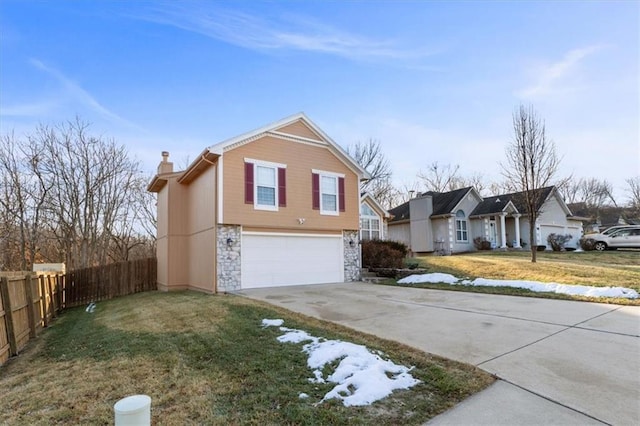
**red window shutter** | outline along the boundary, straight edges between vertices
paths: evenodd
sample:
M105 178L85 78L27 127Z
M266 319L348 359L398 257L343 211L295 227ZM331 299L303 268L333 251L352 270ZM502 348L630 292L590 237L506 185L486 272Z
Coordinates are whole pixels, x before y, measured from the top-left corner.
M278 198L280 207L286 207L286 168L278 168Z
M320 209L320 175L313 172L312 177L312 207L315 211Z
M251 163L245 163L245 167L244 171L245 175L245 203L250 204L254 204L254 165Z
M338 179L339 207L339 211L344 213L345 209L345 181L343 177L339 177Z

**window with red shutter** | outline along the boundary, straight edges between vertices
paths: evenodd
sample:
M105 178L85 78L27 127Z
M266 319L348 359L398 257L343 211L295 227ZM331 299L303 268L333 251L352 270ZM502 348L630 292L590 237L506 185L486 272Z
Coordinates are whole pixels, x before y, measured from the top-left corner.
M287 198L286 193L286 165L282 164L247 158L245 158L245 180L244 184L245 196L245 203L252 204L256 210L278 211L279 207L286 207Z
M320 175L316 173L312 173L312 208L315 210L320 210Z
M245 162L245 171L244 169L245 175L245 204L254 204L254 164L252 163Z
M286 207L286 168L278 168L278 201L280 207Z
M344 177L339 177L338 180L339 205L339 208L340 212L345 212L345 181Z
M338 216L340 212L345 212L345 190L344 175L339 173L316 170L312 170L312 209L319 210L321 215L329 215Z

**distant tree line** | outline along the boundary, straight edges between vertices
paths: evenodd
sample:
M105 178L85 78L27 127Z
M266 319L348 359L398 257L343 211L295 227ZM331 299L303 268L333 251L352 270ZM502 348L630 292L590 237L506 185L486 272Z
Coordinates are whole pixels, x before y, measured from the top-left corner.
M68 270L153 255L155 242L155 200L145 189L149 178L143 174L139 163L131 158L124 147L113 140L91 134L88 124L78 118L55 126L40 125L31 133L21 136L11 133L0 136L0 270L30 270L33 263L65 263Z

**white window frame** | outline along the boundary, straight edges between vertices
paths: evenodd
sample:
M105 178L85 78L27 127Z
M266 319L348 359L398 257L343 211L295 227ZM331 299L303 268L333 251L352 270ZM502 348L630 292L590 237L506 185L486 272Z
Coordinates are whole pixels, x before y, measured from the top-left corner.
M340 212L340 205L339 182L339 178L344 178L346 175L338 173L312 169L312 173L319 175L319 191L320 213L322 215L339 216ZM323 198L323 194L322 185L323 178L330 178L334 179L335 185L336 209L335 211L325 209ZM333 193L328 195L334 195Z
M463 210L458 210L455 215L456 221L455 220L456 226L455 230L456 234L456 242L468 242L468 222L465 215ZM462 216L458 216L458 212L462 212ZM458 236L460 232L460 237L464 237L459 240Z
M256 210L275 211L279 211L279 177L278 168L286 168L285 164L271 162L247 158L245 158L244 161L252 164L254 168L253 173L254 209ZM258 191L258 167L269 168L274 170L275 182L274 192L275 198L274 196L275 205L259 204Z
M360 239L363 240L369 239L370 240L376 239L383 240L382 229L382 222L380 216L376 214L374 210L368 204L363 202L361 205L361 212L363 211L363 207L366 206L373 212L373 215L369 215L361 213L360 222ZM371 226L372 220L377 220L378 224L378 229L376 230ZM363 223L364 219L368 221L369 225L367 228L363 228ZM374 230L378 234L376 238L371 237ZM364 238L363 232L366 231L369 238Z

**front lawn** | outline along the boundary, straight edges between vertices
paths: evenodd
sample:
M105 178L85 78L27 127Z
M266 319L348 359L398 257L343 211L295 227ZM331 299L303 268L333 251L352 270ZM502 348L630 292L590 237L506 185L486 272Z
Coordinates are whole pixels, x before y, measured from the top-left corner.
M640 292L640 251L619 251L601 252L538 252L537 263L530 263L530 252L518 251L485 251L449 256L426 256L417 258L420 267L426 268L430 272L439 272L448 273L461 278L486 278L516 280L526 280L567 284L576 284L600 287L611 286L627 287ZM452 286L444 284L420 284L419 287L503 294L510 294L531 296L594 301L596 299L578 296L568 296L550 293L533 293L529 291L502 287L486 287ZM600 301L614 303L640 305L640 300L618 299L607 298Z
M399 344L237 296L223 295L211 296L193 292L166 293L148 292L99 303L93 314L80 307L67 311L19 356L0 368L0 424L113 424L113 404L125 396L143 393L152 397L152 424L421 424L490 384L494 378L473 367L434 356ZM304 330L313 335L365 345L370 349L380 350L395 363L415 367L410 374L423 382L407 390L394 392L390 397L365 407L344 407L337 399L319 403L333 385L312 383L307 379L314 376L307 366L302 344L280 343L275 339L283 333L276 327L262 328L261 321L266 318L282 318L286 327ZM308 394L310 398L300 399L301 392Z

